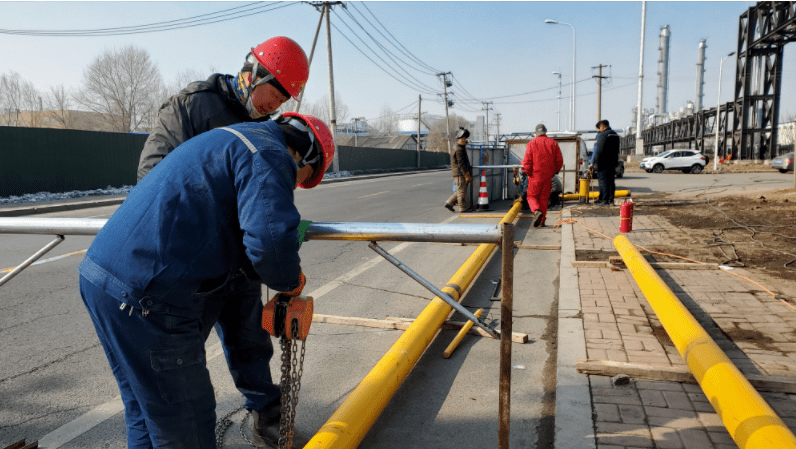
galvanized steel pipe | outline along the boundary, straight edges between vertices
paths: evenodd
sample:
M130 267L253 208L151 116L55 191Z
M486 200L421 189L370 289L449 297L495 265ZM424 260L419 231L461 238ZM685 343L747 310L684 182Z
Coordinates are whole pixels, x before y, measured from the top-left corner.
M344 240L367 241L400 241L446 243L499 243L501 239L500 228L495 225L467 224L388 223L355 223L315 222L310 224L306 234L306 240ZM96 235L108 219L74 218L52 218L0 217L0 234L41 234L64 235Z
M579 194L561 194L560 197L563 200L579 200L582 196ZM616 190L614 196L617 197L625 197L631 195L631 191L627 190ZM589 198L591 199L599 197L599 192L589 192Z
M732 437L741 449L796 448L796 437L711 338L650 265L626 237L619 235L614 240L614 245L668 334Z
M437 296L430 303L328 420L304 448L311 449L329 448L353 448L357 447L431 342L453 308ZM462 293L471 283L496 246L495 244L482 244L476 250L458 270L442 290L458 301ZM512 222L521 208L521 202L516 202L500 223Z

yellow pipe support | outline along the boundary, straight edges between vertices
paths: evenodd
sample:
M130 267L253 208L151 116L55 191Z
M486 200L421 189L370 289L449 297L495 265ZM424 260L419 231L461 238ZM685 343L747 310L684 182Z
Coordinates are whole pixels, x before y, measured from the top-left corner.
M406 330L403 334L307 444L305 448L309 449L332 448L354 448L358 446L397 390L420 358L452 310L451 306L436 296ZM493 244L481 244L459 269L442 290L458 301L462 292L465 291L497 245ZM500 223L513 221L521 207L521 202L516 202Z
M700 325L628 239L620 234L613 242L633 277L658 317L667 333L691 371L737 445L742 449L796 448L796 437Z
M577 200L582 197L578 194L561 194L560 197L563 200ZM627 190L617 190L614 195L617 197L625 197L631 195L631 191ZM591 199L599 197L599 192L589 192L589 198Z
M474 324L473 321L468 320L460 330L459 332L444 351L442 356L446 359L449 358L452 353L456 348L462 340L465 334L467 334ZM483 309L478 309L474 314L475 317L480 317L483 312Z
M580 189L579 192L574 199L577 199L581 197L585 197L589 192L590 188L590 180L586 178L581 178L579 182Z

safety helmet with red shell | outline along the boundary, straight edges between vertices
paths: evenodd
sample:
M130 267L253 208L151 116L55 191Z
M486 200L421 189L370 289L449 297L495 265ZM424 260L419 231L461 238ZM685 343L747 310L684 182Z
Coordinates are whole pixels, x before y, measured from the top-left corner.
M251 53L257 60L259 64L263 66L294 99L298 100L298 96L306 83L309 73L309 65L306 55L301 47L290 38L279 36L271 38L251 49Z
M335 143L331 132L325 123L312 115L293 112L286 112L281 115L286 118L296 117L301 119L308 127L307 131L312 133L311 138L320 155L321 159L314 170L312 175L299 185L303 188L309 189L318 185L322 179L326 171L331 164L333 160L335 152ZM293 124L294 128L297 125Z

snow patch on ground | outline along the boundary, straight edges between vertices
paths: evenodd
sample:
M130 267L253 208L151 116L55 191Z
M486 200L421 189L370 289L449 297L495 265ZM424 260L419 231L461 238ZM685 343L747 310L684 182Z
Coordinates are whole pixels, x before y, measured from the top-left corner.
M109 186L107 188L83 191L74 190L74 191L58 193L42 192L0 198L0 204L17 203L24 203L54 201L58 200L91 196L111 195L128 194L134 186L124 186L120 188L116 188Z

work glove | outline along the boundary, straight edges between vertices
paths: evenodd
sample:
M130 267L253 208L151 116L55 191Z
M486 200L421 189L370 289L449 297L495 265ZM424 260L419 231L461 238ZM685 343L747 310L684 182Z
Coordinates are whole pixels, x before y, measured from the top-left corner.
M306 279L304 274L303 271L300 274L300 281L299 286L292 290L288 292L285 292L285 295L292 297L299 296L302 292L304 288L306 283Z
M469 173L465 173L465 179L467 183L472 183L472 175Z
M595 169L595 168L594 164L590 164L588 168L588 170L593 172Z

